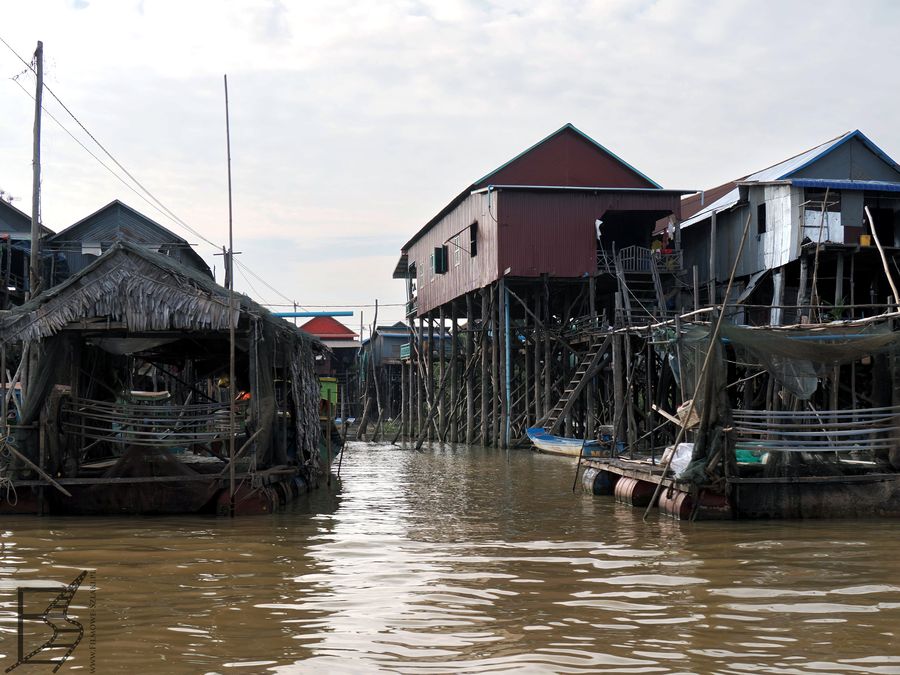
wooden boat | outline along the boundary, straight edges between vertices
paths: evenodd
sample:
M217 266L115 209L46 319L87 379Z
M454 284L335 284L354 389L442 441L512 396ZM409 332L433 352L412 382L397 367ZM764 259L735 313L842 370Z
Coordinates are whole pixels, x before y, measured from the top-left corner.
M608 451L606 445L600 440L586 440L556 436L549 433L542 427L530 427L526 432L533 445L540 451L544 453L576 457L581 454L585 457L597 456Z

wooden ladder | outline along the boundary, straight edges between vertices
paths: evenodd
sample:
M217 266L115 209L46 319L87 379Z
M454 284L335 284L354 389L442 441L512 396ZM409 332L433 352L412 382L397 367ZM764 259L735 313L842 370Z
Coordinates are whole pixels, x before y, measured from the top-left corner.
M573 376L556 405L550 412L545 420L544 427L549 433L554 434L565 416L569 411L586 384L595 373L603 355L611 344L612 336L608 334L604 340L592 343L580 362Z

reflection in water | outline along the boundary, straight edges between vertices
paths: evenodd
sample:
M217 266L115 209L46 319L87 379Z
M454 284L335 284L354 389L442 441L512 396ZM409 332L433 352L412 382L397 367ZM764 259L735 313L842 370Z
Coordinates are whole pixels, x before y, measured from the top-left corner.
M898 524L893 522L681 523L655 517L643 524L640 511L570 491L574 468L568 458L445 447L418 453L398 447L353 444L343 461L342 484L334 495L323 489L283 514L230 521L211 518L9 518L0 528L0 666L11 665L15 652L15 585L69 581L74 569L96 569L97 671L169 672L356 672L381 671L421 673L489 671L578 672L754 672L773 673L854 672L900 673L900 648L895 634L900 607ZM87 651L81 646L62 669L86 668ZM71 613L85 615L85 599L77 594Z

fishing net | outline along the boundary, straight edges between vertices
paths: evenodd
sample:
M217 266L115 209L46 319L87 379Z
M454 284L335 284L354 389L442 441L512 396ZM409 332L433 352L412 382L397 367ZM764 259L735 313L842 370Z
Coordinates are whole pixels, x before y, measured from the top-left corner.
M833 367L858 361L865 357L898 352L900 348L900 333L893 332L888 324L862 327L828 327L799 330L756 329L723 324L721 331L722 338L735 347L736 351L748 355L763 367L789 392L801 400L808 400L818 388L819 378L825 376Z

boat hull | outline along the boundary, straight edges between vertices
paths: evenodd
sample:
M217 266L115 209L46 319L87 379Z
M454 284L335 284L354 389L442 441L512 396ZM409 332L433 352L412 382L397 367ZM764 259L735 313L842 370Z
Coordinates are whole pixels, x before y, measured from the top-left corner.
M585 456L584 457L598 456L606 450L602 443L596 440L586 440L553 436L541 427L534 427L527 429L528 437L537 450L542 453L573 457Z

